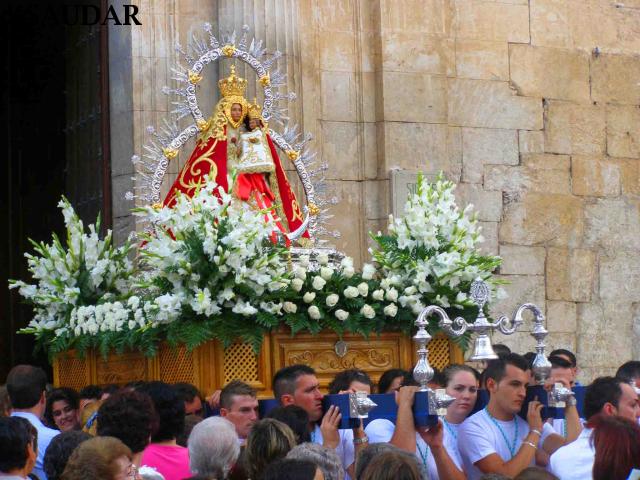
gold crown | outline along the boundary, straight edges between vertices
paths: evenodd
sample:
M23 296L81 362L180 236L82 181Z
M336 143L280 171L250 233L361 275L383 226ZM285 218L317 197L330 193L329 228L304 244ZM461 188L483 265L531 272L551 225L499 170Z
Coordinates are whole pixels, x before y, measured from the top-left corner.
M262 119L262 117L261 112L262 108L258 103L256 98L254 98L254 103L249 105L248 108L248 115L249 119Z
M235 65L231 65L231 72L228 78L222 79L218 82L220 91L223 97L239 96L243 96L246 90L247 84L247 80L240 77L236 76L235 71Z

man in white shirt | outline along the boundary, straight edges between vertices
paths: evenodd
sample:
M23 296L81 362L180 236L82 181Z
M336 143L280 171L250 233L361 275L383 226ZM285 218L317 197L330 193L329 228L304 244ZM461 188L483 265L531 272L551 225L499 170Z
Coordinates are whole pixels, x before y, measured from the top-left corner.
M355 452L354 443L362 444L368 442L363 432L355 439L352 429L337 430L341 417L339 412L332 406L323 419L322 404L323 395L319 387L319 382L313 369L305 365L293 365L279 370L273 378L273 389L276 400L283 406L296 405L304 409L309 416L311 436L312 442L335 449L342 462L345 472L352 472L355 460ZM322 429L320 422L322 418Z
M231 422L234 426L238 435L240 445L244 445L247 437L252 427L258 419L258 402L255 389L249 385L239 380L234 380L225 386L222 390L220 396L220 416L225 418Z
M633 387L620 379L612 377L600 377L587 387L584 406L584 414L587 419L587 425L575 441L559 449L550 457L549 470L562 480L582 480L591 478L595 452L590 441L592 431L588 422L597 414L608 415L619 415L637 423L640 413L640 407L638 403L638 395Z
M28 480L28 475L32 470L35 464L36 458L37 442L34 429L27 420L20 418L4 417L0 417L0 477L4 480Z
M565 443L565 439L554 433L549 425L544 426L540 413L542 406L539 402L534 400L529 403L526 422L518 416L526 396L526 389L529 379L528 364L522 356L511 353L489 362L484 374L487 388L491 396L487 407L465 420L458 430L458 446L468 480L477 480L485 473L497 473L512 477L533 464L536 451L540 446L548 453L552 453ZM570 417L572 422L579 422L578 416L574 406L567 408L574 413Z
M61 432L47 427L41 421L45 412L46 402L45 390L47 381L45 372L40 368L28 365L18 365L11 370L7 376L6 385L12 406L12 416L26 418L38 432L37 444L38 448L35 466L33 473L41 480L47 480L43 465L45 452L51 440Z

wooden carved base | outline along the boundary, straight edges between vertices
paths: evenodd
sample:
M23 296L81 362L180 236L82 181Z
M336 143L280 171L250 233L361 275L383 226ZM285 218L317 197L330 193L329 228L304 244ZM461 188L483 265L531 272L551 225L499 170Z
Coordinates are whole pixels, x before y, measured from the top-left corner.
M385 370L392 368L412 369L416 360L415 348L409 336L395 332L387 332L367 340L358 335L344 335L342 344L336 345L340 338L332 332L322 332L318 335L300 334L293 337L286 330L265 336L260 354L256 356L248 344L234 343L226 349L217 341L210 341L191 352L183 348L172 349L166 345L161 346L157 357L147 358L137 352L129 352L104 358L97 353L88 354L85 358L77 358L72 351L58 356L53 363L54 385L79 389L88 384L123 384L139 380L161 380L169 383L186 382L196 385L203 393L208 394L235 379L243 380L258 390L260 399L272 397L271 380L276 371L285 366L296 364L305 364L315 368L322 387L326 387L337 372L355 367L367 371L375 382ZM429 360L434 367L442 368L451 363L463 362L462 352L445 337L437 336L429 344Z

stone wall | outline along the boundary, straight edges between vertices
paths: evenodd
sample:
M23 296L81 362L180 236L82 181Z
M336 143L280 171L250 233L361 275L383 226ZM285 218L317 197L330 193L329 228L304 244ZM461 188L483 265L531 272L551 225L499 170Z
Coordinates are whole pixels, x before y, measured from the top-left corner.
M361 262L367 260L367 231L384 228L389 210L389 171L394 168L435 173L441 170L458 183L459 200L476 204L484 229L485 251L501 255L505 261L498 274L508 282L509 298L495 306L495 311L509 312L519 303L532 300L546 311L550 333L548 345L578 351L584 380L611 370L631 357L640 358L640 287L640 199L640 1L628 0L623 5L604 0L277 0L250 2L221 2L217 10L199 1L145 2L154 22L134 38L134 139L138 150L144 139L144 127L168 108L157 92L168 80L169 44L177 39L186 43L187 32L208 20L229 31L253 20L272 50L278 48L288 54L290 85L300 96L294 114L304 129L314 134L317 153L329 163L328 180L342 202L333 209L333 226L343 233L334 244ZM533 349L533 340L525 333L495 339L522 352Z

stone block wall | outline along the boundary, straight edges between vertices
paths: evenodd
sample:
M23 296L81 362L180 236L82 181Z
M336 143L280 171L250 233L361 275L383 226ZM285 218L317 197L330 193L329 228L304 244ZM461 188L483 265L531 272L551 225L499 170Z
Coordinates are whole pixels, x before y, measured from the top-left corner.
M361 262L368 259L368 231L384 229L389 211L389 171L394 168L435 173L441 170L458 183L459 201L475 203L485 234L485 251L502 255L504 262L498 274L508 282L509 298L494 306L495 312L507 313L522 301L534 301L546 312L550 346L576 350L582 365L582 380L613 371L621 362L640 357L640 196L640 3L630 0L620 4L604 0L286 0L220 2L215 8L202 1L146 2L155 20L134 43L134 99L136 149L142 144L146 124L167 107L155 97L169 73L161 45L180 39L185 43L187 32L208 20L228 30L254 24L273 51L276 47L287 54L290 87L300 95L293 114L304 130L314 134L317 154L329 163L328 180L342 202L333 209L333 227L343 232L336 246ZM523 352L533 349L533 341L527 334L495 338ZM147 42L150 48L135 46L137 41Z

